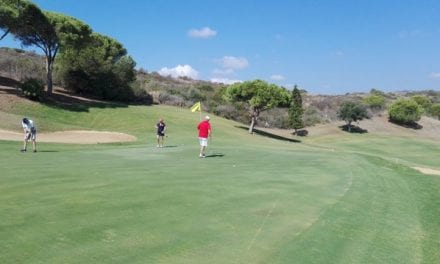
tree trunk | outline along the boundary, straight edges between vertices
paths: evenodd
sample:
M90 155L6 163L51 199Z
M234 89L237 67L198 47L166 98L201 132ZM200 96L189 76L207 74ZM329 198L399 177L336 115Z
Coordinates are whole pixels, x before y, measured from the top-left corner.
M52 94L53 88L52 71L53 73L53 60L49 57L51 56L46 56L46 71L47 89L47 94L50 96Z
M253 134L253 130L255 123L256 118L253 116L252 115L251 122L249 129L249 133L252 134Z
M348 122L348 132L351 133L351 122L352 121Z

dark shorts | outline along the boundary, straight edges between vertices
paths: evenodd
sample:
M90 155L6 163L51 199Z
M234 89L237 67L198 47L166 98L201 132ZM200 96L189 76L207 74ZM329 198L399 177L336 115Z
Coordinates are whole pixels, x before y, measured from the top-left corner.
M25 140L35 140L36 138L36 133L37 133L36 129L31 129L31 131L27 132L25 136Z
M165 136L165 133L158 132L157 135L158 137L162 137Z

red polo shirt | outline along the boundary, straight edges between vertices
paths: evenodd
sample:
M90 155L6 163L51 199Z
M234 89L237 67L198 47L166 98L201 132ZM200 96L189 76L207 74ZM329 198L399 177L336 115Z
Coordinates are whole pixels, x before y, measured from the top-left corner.
M202 138L208 138L211 127L209 121L205 120L201 122L200 122L197 127L199 131L199 135L198 136Z

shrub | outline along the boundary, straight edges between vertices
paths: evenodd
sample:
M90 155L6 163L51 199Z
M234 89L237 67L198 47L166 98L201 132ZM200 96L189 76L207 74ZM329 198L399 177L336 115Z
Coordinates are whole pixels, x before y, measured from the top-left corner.
M20 83L19 88L26 97L31 99L34 100L40 100L44 93L44 85L42 81L34 78L32 78L25 80L21 85Z
M410 98L423 108L424 113L429 113L430 109L432 105L432 102L430 98L424 95L415 95Z
M364 98L363 101L366 105L368 105L371 110L374 111L374 112L383 110L385 106L385 98L383 95L377 94L372 94L374 95L370 95Z
M409 99L401 99L396 101L390 106L388 110L390 121L396 122L398 123L409 124L414 122L420 120L423 109L418 103L413 100Z
M430 111L430 116L431 114L434 118L435 117L440 120L440 103L437 103L432 105Z

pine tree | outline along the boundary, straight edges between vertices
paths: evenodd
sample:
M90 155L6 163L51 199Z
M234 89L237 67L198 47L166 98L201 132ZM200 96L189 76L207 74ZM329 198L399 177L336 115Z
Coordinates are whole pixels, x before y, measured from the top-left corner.
M301 94L299 90L295 84L293 91L292 90L291 103L289 109L289 119L291 127L294 129L294 134L297 134L297 130L302 128L304 127L303 116L304 110L302 106L302 99Z

